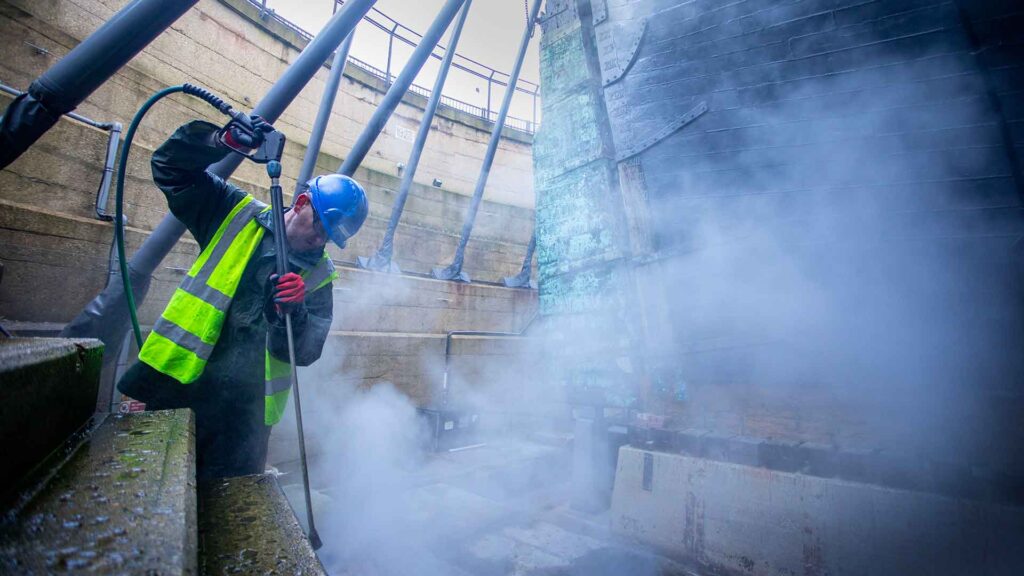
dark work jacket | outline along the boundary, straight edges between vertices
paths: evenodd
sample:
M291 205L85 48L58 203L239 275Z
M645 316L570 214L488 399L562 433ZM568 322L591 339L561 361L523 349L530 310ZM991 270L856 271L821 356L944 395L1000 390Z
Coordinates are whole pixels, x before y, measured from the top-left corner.
M284 323L271 311L268 277L276 271L276 250L269 211L256 218L268 230L248 263L230 307L218 341L201 377L186 386L140 362L130 367L117 386L126 395L146 403L147 409L192 408L196 416L196 441L199 475L204 478L263 473L270 427L264 425L264 377L266 338L269 329L272 354L281 359L289 358ZM194 121L179 128L152 156L153 179L166 196L170 210L187 228L204 249L228 213L247 193L205 170L208 166L222 159L228 152L212 143L217 127L207 122ZM319 358L332 321L332 289L328 286L306 294L305 306L292 313L297 364L305 367ZM288 253L291 271L314 268L321 257L321 253Z

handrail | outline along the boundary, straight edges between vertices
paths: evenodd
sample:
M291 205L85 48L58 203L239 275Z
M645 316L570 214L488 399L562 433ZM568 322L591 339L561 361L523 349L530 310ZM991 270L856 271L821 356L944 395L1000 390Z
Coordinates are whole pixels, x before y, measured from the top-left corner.
M516 332L504 332L461 330L448 331L446 334L444 370L442 388L442 407L446 407L448 400L448 392L449 372L451 353L451 345L453 336L479 336L502 337L522 337L532 326L535 320L540 316L539 311L535 311L532 317L520 331Z
M506 87L509 74L498 70L456 52L452 66L497 86ZM366 22L410 46L416 46L417 42L402 35L399 31L405 31L418 38L422 36L374 7L370 10L388 21L386 24L374 19L369 13L363 17ZM441 105L451 109L467 113L490 122L495 122L495 114L483 107L442 95ZM308 41L313 36L298 25L277 14L273 9L266 8L263 0L247 0L251 4L260 8L260 17L272 19ZM505 120L505 126L531 135L535 133L539 122L510 116ZM386 85L390 83L389 73L350 55L349 62L376 77L385 81ZM536 100L540 94L539 84L521 78L515 88L517 92L531 96L534 100L534 116L536 116ZM412 83L410 91L429 98L430 90ZM439 44L437 48L441 51L432 51L431 56L439 61L443 58L444 47ZM342 5L343 0L330 0Z

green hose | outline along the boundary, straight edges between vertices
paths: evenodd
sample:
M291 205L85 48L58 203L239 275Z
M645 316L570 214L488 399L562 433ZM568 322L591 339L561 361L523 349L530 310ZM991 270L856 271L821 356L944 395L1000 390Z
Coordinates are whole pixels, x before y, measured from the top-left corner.
M141 350L143 343L131 282L129 277L124 238L123 195L128 156L135 132L142 119L149 109L158 101L164 97L174 93L186 91L185 85L178 85L169 87L158 92L148 99L135 115L125 135L125 139L120 158L120 165L117 177L115 202L116 206L115 224L115 240L117 248L121 275L132 325L137 344Z

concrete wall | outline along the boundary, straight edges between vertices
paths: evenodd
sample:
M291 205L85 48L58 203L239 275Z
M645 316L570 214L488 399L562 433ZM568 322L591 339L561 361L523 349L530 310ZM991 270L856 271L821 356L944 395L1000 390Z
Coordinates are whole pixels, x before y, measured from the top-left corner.
M1024 516L1020 508L822 478L625 447L619 453L611 517L612 528L622 536L653 544L666 551L683 556L716 573L754 575L849 575L964 574L1009 575L1019 573L1024 561L1019 543L1024 536Z
M106 141L104 132L64 119L36 145L0 174L0 202L4 202L3 258L7 266L5 282L0 287L0 314L13 320L63 322L75 315L104 283L111 226L91 219ZM201 2L80 106L77 112L97 120L127 123L144 99L163 86L189 81L204 85L241 108L251 107L297 55L305 41L290 30L260 21L247 1ZM451 259L491 126L466 114L446 109L439 112L396 238L396 261L407 271L424 272ZM502 141L467 254L466 269L475 279L495 281L518 271L532 230L531 137L513 130ZM21 89L118 9L124 2L10 2L0 3L0 27L6 39L0 51L0 80ZM137 133L125 193L130 253L166 212L165 201L149 180L148 154L181 123L197 116L220 122L205 105L175 96L155 107ZM405 161L411 144L395 137L397 126L416 130L425 100L413 94L400 106L357 175L370 194L371 214L366 226L344 254L333 250L335 259L353 261L357 255L372 255L381 240L398 182L395 164ZM318 170L334 171L383 94L379 80L349 65L318 163ZM291 191L317 107L328 71L324 66L276 125L289 136L284 162L284 191ZM143 316L150 319L162 306L196 252L195 243L185 237L158 273ZM259 168L245 164L236 173L235 182L266 199L266 178ZM442 189L429 184L435 176L444 182ZM11 100L3 95L0 106Z

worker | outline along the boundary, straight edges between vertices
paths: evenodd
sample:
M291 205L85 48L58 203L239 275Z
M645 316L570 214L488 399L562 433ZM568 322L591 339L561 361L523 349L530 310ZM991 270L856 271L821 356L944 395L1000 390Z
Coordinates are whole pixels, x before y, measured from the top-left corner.
M268 207L240 189L205 170L234 149L257 148L270 125L253 115L253 134L196 120L182 126L152 155L153 180L165 195L172 214L188 228L202 252L172 296L141 349L138 362L128 369L118 384L119 390L154 410L188 407L194 410L198 475L201 479L263 473L271 427L280 420L287 403L291 379L284 313L291 312L296 364L306 367L319 358L332 322L332 280L338 276L324 247L328 238L341 248L361 228L369 206L362 187L349 177L332 173L309 180L284 216L290 272L277 277L272 218Z

